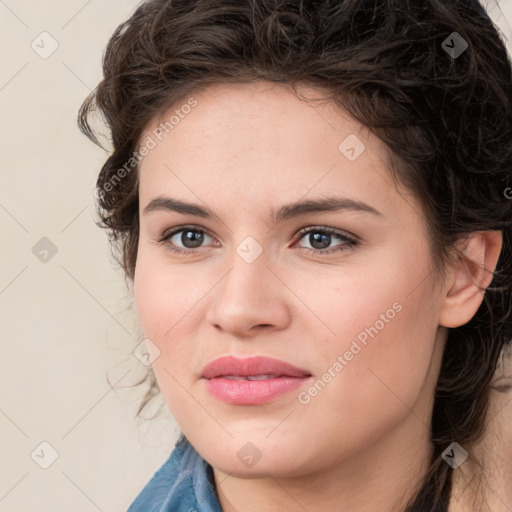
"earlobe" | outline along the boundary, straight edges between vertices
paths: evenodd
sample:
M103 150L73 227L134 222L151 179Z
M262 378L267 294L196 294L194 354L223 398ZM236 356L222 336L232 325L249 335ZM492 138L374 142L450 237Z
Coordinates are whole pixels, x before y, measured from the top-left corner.
M459 250L459 258L457 262L452 264L446 275L444 294L439 311L439 324L444 327L452 328L461 326L469 322L476 313L481 304L486 289L492 281L502 246L502 231L481 231L472 233L466 237L458 244Z

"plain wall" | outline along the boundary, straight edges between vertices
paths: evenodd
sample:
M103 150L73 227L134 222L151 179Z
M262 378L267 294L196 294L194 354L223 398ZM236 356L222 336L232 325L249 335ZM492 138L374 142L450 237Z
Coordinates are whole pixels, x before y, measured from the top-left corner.
M165 407L160 418L147 423L133 420L143 388L127 388L147 371L130 352L140 340L140 331L130 306L122 274L111 263L105 233L96 226L92 192L99 169L108 155L85 138L77 129L76 118L80 104L101 79L101 59L105 45L115 28L132 13L138 3L134 0L55 0L43 3L26 0L0 1L0 36L2 52L0 92L2 167L0 195L1 262L0 283L1 346L0 373L0 512L56 511L71 510L78 512L126 510L130 502L169 455L179 431ZM490 4L491 14L512 41L507 24L512 26L512 0L500 1L501 10ZM46 470L39 465L51 462L53 448L59 456ZM40 56L52 49L53 40L59 46L47 59Z
M1 358L0 363L0 502L1 512L50 511L124 511L153 473L169 455L178 433L168 414L153 422L133 421L143 388L120 388L136 382L147 371L130 352L140 340L135 317L130 311L123 277L110 260L106 234L95 225L93 190L98 171L108 155L79 132L75 121L81 103L101 78L101 56L111 33L138 5L134 0L53 1L47 2L9 0L0 3L0 36L2 43L2 70L0 74L0 92L2 167L0 195L1 266L0 271ZM58 49L45 60L30 47L35 39L40 51L51 49L49 36L38 36L46 30L58 43ZM40 442L48 442L59 454L53 465L43 470L30 456L36 448L36 461L50 461L52 451ZM43 237L48 238L58 251L45 256ZM116 390L109 386L106 375Z

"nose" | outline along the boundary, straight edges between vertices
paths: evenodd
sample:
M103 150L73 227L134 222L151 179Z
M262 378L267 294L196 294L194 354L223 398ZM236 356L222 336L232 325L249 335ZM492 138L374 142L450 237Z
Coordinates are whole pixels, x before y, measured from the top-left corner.
M264 251L253 261L247 260L235 253L231 261L231 268L212 291L213 295L206 317L207 321L217 329L239 338L250 338L264 330L277 330L284 329L290 322L290 305L288 301L293 296L280 279L277 271L269 266L269 261Z

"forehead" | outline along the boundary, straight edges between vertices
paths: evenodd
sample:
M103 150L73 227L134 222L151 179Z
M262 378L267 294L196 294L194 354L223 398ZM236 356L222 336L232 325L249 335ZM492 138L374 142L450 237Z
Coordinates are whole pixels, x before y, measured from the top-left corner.
M354 195L365 195L380 204L399 201L389 170L389 153L386 146L364 126L340 108L326 101L314 101L322 97L322 91L303 87L298 92L308 100L300 100L289 86L254 81L248 84L216 84L191 94L155 118L146 129L141 141L152 141L152 148L142 161L140 167L140 190L142 197L177 189L191 200L196 192L207 193L215 191L214 196L223 202L236 193L237 197L255 201L279 199L292 201L307 194L325 194L334 190Z
M255 81L248 83L224 84L214 84L191 93L177 102L152 120L146 129L145 135L152 134L159 135L154 130L166 130L161 134L164 139L171 131L176 141L180 140L180 134L191 144L195 142L207 142L214 136L219 145L225 138L232 142L241 141L246 142L249 135L255 144L262 140L272 143L271 148L278 147L284 143L296 144L307 139L318 141L325 140L327 145L332 143L332 137L326 137L330 132L337 131L336 138L346 132L354 133L376 145L374 152L382 153L380 141L371 135L368 129L342 109L337 107L324 96L321 90L303 86L298 86L299 99L289 84L276 84L263 81ZM241 126L245 128L241 131L232 131ZM281 135L275 140L276 131ZM192 138L191 129L196 133Z

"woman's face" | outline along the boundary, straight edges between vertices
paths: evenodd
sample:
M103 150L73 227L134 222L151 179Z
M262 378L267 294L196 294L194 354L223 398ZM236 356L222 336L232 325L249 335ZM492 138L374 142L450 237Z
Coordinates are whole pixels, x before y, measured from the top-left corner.
M409 193L394 189L383 143L360 124L333 107L303 102L283 86L256 82L249 85L215 85L170 109L163 117L168 133L155 120L142 138L149 150L140 168L140 236L135 276L135 297L141 324L154 358L153 368L169 409L185 435L208 462L225 473L243 476L273 475L282 477L312 473L345 461L355 462L388 439L426 440L445 334L438 324L440 301L427 245L426 220L417 200ZM300 369L298 373L265 364L221 365L205 379L204 367L221 356L274 358ZM174 209L171 199L194 207ZM185 229L173 235L172 229L185 225Z

